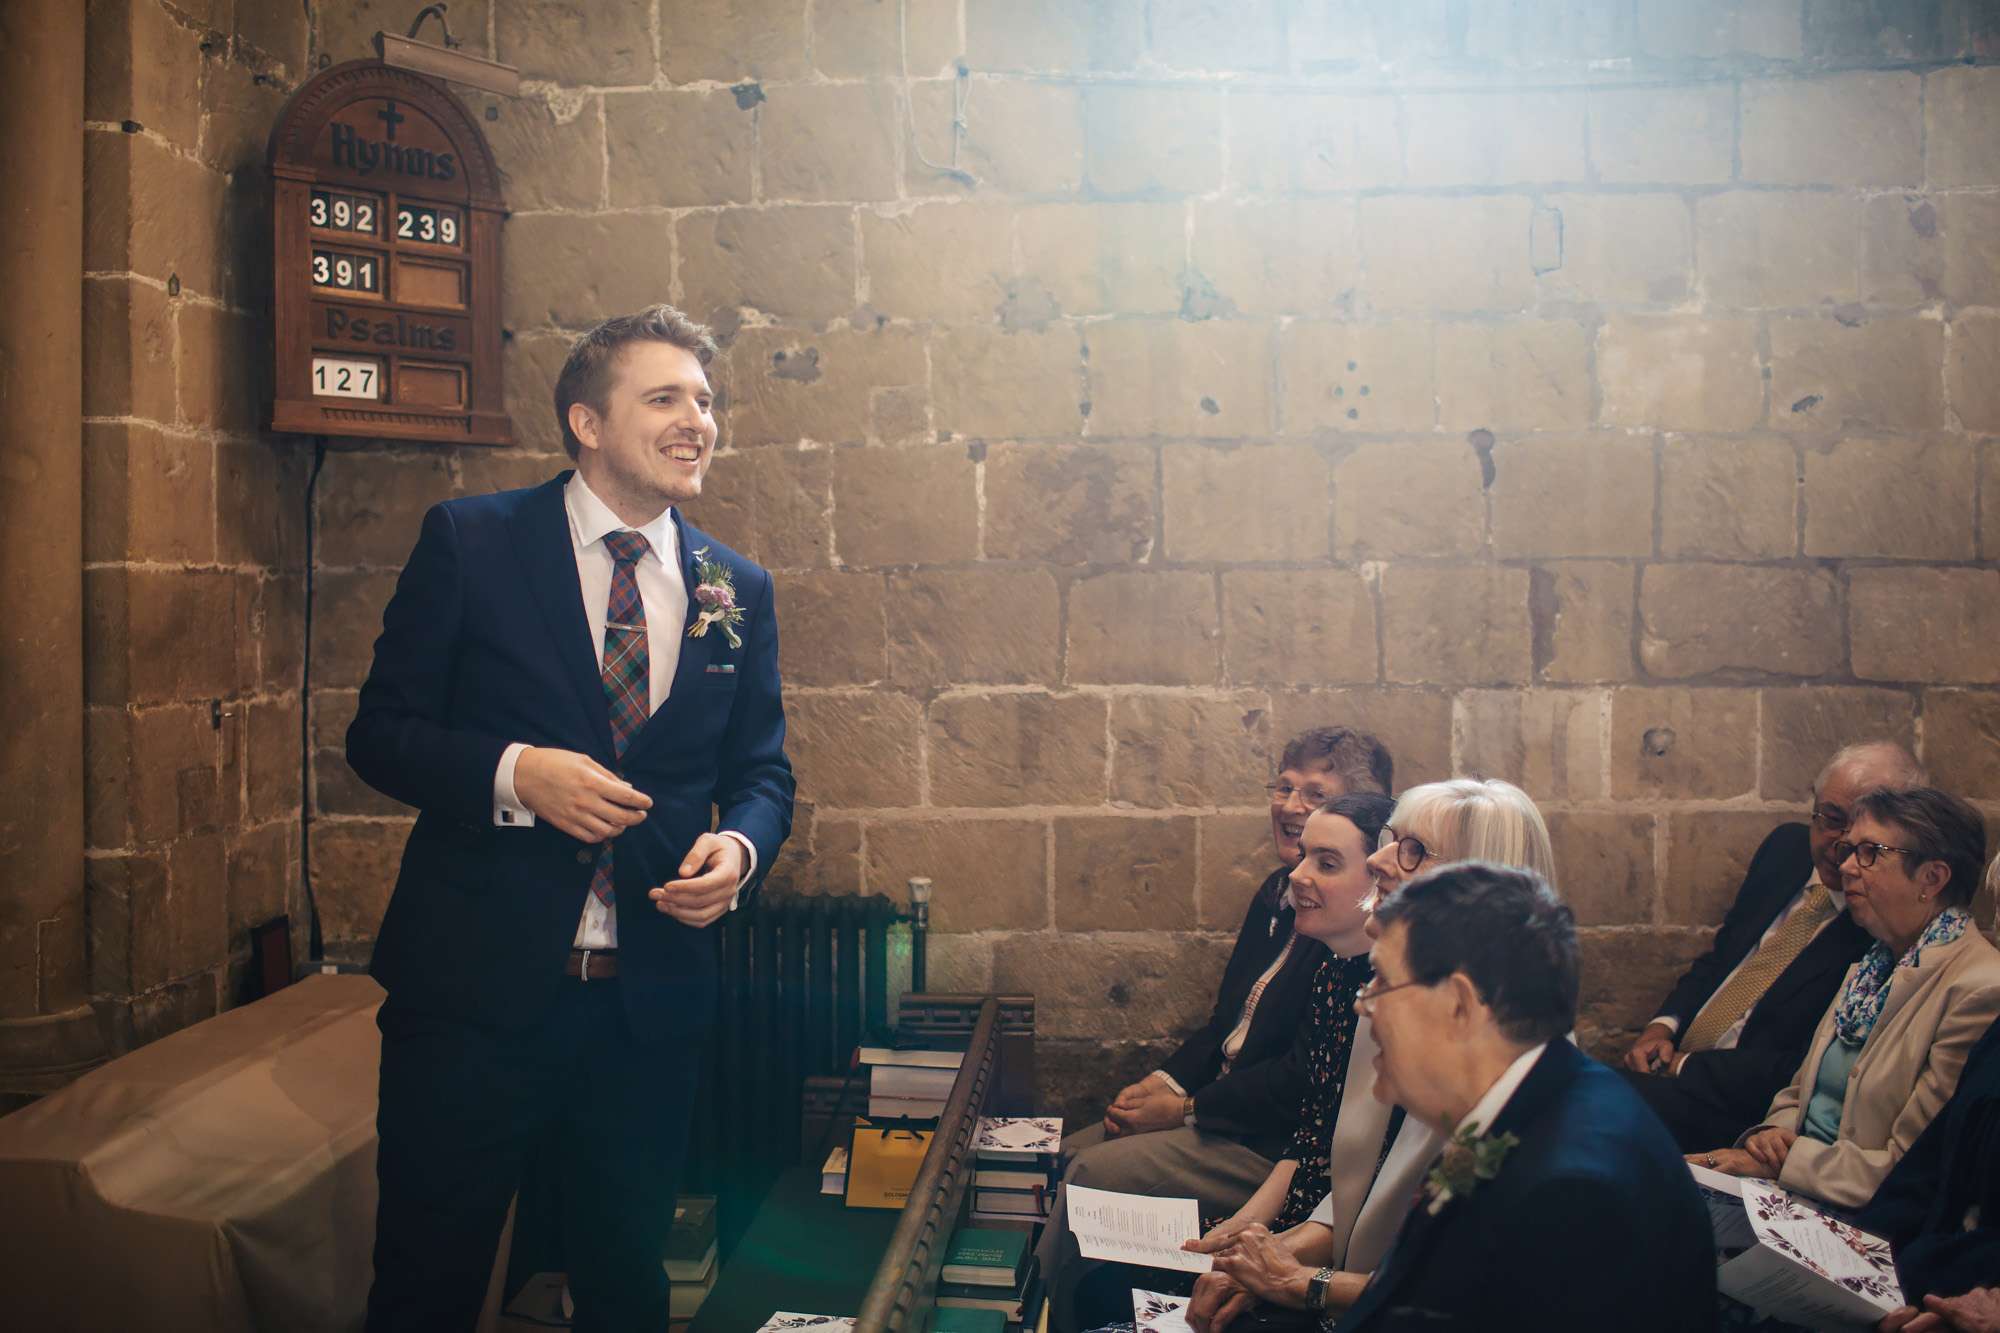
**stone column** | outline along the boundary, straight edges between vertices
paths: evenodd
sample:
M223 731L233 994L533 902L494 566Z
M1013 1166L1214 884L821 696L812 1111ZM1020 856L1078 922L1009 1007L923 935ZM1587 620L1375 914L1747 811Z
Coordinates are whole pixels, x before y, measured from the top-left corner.
M60 1085L102 1057L99 1029L89 1002L84 891L82 585L82 350L84 7L73 0L12 0L0 6L0 181L5 181L5 227L0 229L0 285L10 314L0 322L0 682L0 778L10 795L0 803L0 1111Z

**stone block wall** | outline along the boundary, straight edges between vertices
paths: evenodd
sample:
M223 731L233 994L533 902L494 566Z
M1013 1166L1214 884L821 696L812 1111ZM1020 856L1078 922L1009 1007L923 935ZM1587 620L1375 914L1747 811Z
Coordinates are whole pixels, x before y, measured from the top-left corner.
M1037 992L1051 1094L1078 1112L1201 1014L1247 893L1271 863L1260 783L1285 736L1323 721L1366 725L1392 744L1403 783L1473 771L1521 781L1550 812L1566 891L1587 926L1586 1039L1622 1040L1706 937L1749 850L1777 819L1797 817L1822 755L1846 737L1890 733L1917 744L1942 781L2000 812L2000 278L1999 23L1980 6L1856 0L1235 0L474 0L451 11L466 46L522 67L523 98L466 93L508 176L505 292L513 450L336 445L318 482L311 867L331 947L366 952L410 815L359 785L338 754L382 607L428 503L543 478L562 465L548 393L568 337L601 316L667 298L719 327L726 435L696 520L777 570L801 819L773 880L804 891L901 890L914 873L937 881L935 981ZM295 735L299 446L257 437L233 376L264 361L254 263L268 243L154 216L90 282L122 401L91 409L100 447L182 463L133 468L116 555L93 555L94 600L124 616L92 727L150 747L120 836L92 834L106 873L172 883L296 816L260 736ZM131 62L128 95L160 109L93 111L93 155L141 184L220 213L258 189L261 136L303 68L367 55L369 35L406 17L378 0L130 2L198 75L200 113L162 92L162 59ZM219 977L237 925L212 910L161 975ZM236 635L148 638L148 630L242 621L266 633L248 661ZM217 734L202 700L242 703Z
M288 911L302 928L298 884L306 464L298 443L263 435L270 239L264 142L282 100L306 69L309 28L299 7L92 0L86 15L85 139L83 531L86 868L89 980L112 1054L227 1008L240 993L251 927Z

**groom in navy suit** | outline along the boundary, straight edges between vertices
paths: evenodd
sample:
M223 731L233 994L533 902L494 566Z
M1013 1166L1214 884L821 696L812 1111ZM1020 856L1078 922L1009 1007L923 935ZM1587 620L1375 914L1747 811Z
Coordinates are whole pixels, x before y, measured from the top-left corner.
M1414 1330L1619 1329L1636 1333L1691 1333L1716 1324L1715 1280L1710 1223L1672 1139L1620 1076L1578 1052L1565 1038L1575 1018L1579 973L1574 918L1535 873L1468 861L1448 866L1403 888L1378 909L1373 981L1356 1004L1371 1020L1380 1048L1375 1094L1454 1134L1381 1266L1337 1327L1344 1333Z
M673 505L698 497L718 437L706 367L717 349L709 332L666 305L602 323L575 343L556 385L556 411L575 470L531 489L449 501L431 509L392 598L348 738L348 761L369 784L418 810L371 966L383 986L378 1217L370 1330L469 1329L475 1324L507 1207L529 1155L555 1176L578 1330L663 1328L669 1311L663 1259L700 1056L712 1025L719 954L713 924L742 903L789 833L794 781L786 758L772 580L766 571L687 524Z

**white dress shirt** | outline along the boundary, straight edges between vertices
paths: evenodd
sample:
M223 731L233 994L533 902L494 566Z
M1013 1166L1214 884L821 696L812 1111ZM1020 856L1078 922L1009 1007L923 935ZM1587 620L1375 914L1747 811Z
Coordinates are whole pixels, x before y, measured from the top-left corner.
M564 499L582 598L596 659L602 664L610 588L616 562L603 541L608 532L634 530L646 539L650 550L635 563L634 574L646 619L649 666L649 716L666 701L677 668L689 593L681 573L678 531L670 507L639 528L629 528L592 492L578 471L565 486ZM494 785L494 821L497 826L520 828L534 826L537 817L519 801L513 780L519 757L530 746L516 741L505 750L496 770ZM617 948L616 908L587 893L574 945L579 949L606 950ZM746 852L746 868L729 910L736 910L741 887L756 871L756 851L747 838L731 829L720 832L738 842Z
M1703 1001L1704 1005L1727 986L1737 973L1801 906L1807 893L1820 884L1820 878L1816 870L1776 916L1757 943L1717 985ZM1719 1037L1711 1050L1733 1050L1738 1045L1745 1026L1757 1007L1754 1002L1738 1020ZM1844 895L1838 887L1828 887L1833 910L1814 934L1814 939L1829 926L1845 908ZM1678 1038L1681 1025L1678 1019L1670 1015L1659 1015L1650 1022L1665 1026ZM1683 1055L1675 1060L1674 1072L1678 1072Z

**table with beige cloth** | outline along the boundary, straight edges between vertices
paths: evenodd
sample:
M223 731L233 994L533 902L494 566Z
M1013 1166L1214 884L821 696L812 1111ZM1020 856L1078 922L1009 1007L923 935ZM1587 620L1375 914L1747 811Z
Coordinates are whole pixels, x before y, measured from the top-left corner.
M27 1330L199 1330L203 1333L360 1329L370 1280L374 1222L379 986L362 976L316 976L125 1055L0 1121L0 1193L6 1219L0 1245L0 1304L7 1326Z

